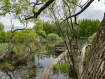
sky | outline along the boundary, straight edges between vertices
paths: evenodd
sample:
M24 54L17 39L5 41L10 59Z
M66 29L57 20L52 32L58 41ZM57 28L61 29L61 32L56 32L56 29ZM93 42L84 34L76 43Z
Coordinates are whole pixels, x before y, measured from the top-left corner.
M82 13L78 16L78 20L81 19L91 19L96 20L97 19L101 21L104 15L105 9L105 3L104 5L105 0L100 0L98 3L98 0L94 0L94 2ZM5 31L7 31L11 29L11 18L13 17L8 15L10 14L7 14L6 17L0 17L0 22L2 22L4 24L5 28L4 27ZM23 28L24 26L20 24L21 23L17 20L13 20L14 26L16 28ZM30 28L32 28L34 24L33 23L29 23L28 26ZM40 18L46 21L49 19L44 18L46 17L42 17ZM84 1L86 0L82 0ZM78 11L78 10L77 9L77 11Z

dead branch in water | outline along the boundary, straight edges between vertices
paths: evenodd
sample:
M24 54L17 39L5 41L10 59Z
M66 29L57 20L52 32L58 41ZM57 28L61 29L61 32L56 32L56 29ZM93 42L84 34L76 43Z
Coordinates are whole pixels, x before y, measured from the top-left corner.
M16 60L12 65L13 65L17 64L21 62L25 59L30 55L37 52L39 50L40 50L41 47L39 47L39 48L32 52L28 53L21 57Z

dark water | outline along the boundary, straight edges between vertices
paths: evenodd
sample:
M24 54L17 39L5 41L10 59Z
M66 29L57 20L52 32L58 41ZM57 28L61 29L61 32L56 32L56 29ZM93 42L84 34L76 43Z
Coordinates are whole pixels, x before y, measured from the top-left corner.
M38 54L37 53L34 55L29 57L28 61L26 65L22 65L18 67L13 70L7 71L8 72L2 71L0 71L0 79L41 79L41 76L46 66L47 66L60 54L55 54L55 47L54 49L55 44L63 44L63 42L55 41L57 42L52 41L54 42L47 42L47 45L45 42L46 48L45 46L46 51L45 49L42 53ZM68 73L60 72L54 72L52 78L53 79L70 79L69 75ZM87 42L88 43L90 42L87 40L79 40L79 45L82 45Z

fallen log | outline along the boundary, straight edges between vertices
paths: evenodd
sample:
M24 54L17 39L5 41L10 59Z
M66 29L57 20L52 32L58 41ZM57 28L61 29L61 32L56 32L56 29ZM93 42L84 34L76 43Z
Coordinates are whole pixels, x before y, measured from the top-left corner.
M63 57L65 57L63 56L67 54L67 50L66 50L61 54L53 61L47 66L43 72L42 77L41 75L41 79L52 79L53 69L53 65L57 65L61 59Z

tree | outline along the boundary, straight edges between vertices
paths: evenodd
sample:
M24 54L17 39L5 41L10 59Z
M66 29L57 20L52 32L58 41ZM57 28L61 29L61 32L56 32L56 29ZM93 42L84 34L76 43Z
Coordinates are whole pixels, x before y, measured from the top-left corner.
M34 26L33 27L36 31L41 30L43 30L43 24L42 20L38 19L40 20L36 21Z
M22 18L23 20L24 17L20 17L23 16L25 16L26 21L27 20L30 19L39 17L37 16L41 14L41 12L42 12L50 5L53 3L55 3L56 0L36 0L35 2L31 2L30 4L30 0L16 0L18 1L12 0L4 0L0 2L2 5L1 4L1 9L0 9L2 12L1 11L0 15L6 15L8 13L12 14L13 13L15 18L21 19ZM75 4L76 0L71 0L73 1L68 2L75 5L81 8L82 9L78 12L72 15L69 15L68 18L67 16L65 20L69 19L69 18L78 16L79 14L83 12L86 8L90 6L90 5L94 0L87 1L89 0L87 0L86 4L85 2L84 5L78 4L80 3L76 3ZM38 9L38 5L41 5L40 9L39 7ZM56 8L54 5L55 4L51 5ZM13 2L15 3L12 3Z
M1 31L0 32L0 42L5 42L6 40L6 33Z
M26 42L24 43L36 42L36 44L39 40L40 42L38 35L35 30L33 30L29 28L28 28L25 30L17 31L15 34L14 38L13 36L13 41L16 42Z
M39 16L41 12L53 2L55 1L53 0L48 0L50 1L46 0L37 0L34 2L30 2L30 0L4 0L0 2L1 6L0 7L0 11L1 9L0 15L4 15L4 17L7 13L12 14L13 14L14 17L20 20L21 23L24 23L24 21L30 19L38 17L38 14ZM38 5L42 5L40 9L39 10ZM35 14L35 16L32 15Z
M43 22L43 29L48 36L49 33L53 33L53 27L55 27L52 22L52 24L49 23L51 22Z
M37 34L42 36L45 37L46 37L46 34L44 30L43 29L43 24L42 19L41 21L38 17L38 19L36 19L34 23L35 23L33 27L33 28L37 33Z
M43 29L47 35L51 33L54 33L60 36L59 33L59 32L55 23L53 22L49 23L51 22L43 22Z
M97 32L98 26L99 28L100 21L98 20L89 20L85 19L87 20L84 19L80 21L79 22L79 35L80 33L79 37L88 37L92 35L93 33Z
M0 42L2 42L2 32L0 30Z
M39 31L38 29L37 34L43 36L41 37L46 37L47 36L45 32L46 31L40 30Z
M98 30L95 37L92 42L90 51L90 55L88 57L90 58L88 58L86 66L82 74L79 79L87 79L85 78L90 79L96 78L99 79L104 79L105 77L105 72L104 74L105 70L104 68L105 66L105 51L104 53L105 49L105 13L102 21L99 26Z
M1 21L0 23L0 31L4 31L4 27L5 27Z
M11 31L7 31L6 34L6 41L7 43L10 39L10 38L12 35Z

